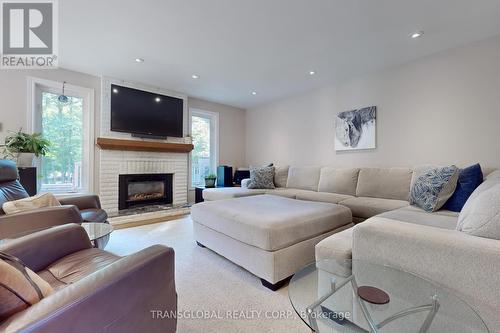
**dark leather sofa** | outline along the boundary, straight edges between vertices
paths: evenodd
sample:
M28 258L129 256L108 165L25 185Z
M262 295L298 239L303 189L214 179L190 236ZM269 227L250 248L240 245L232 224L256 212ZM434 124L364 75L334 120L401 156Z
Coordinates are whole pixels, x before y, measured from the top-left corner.
M90 332L127 333L145 332L152 333L168 333L175 332L177 322L175 316L160 318L153 318L153 310L171 314L177 311L177 299L175 285L174 251L170 248L158 245L150 247L126 257L120 257L102 250L93 248L85 231L80 225L70 224L44 230L19 238L0 243L0 251L6 252L19 258L31 269L36 272L54 288L54 293L35 304L0 323L0 333L16 332L27 333L86 333Z
M16 214L6 215L1 208L2 204L7 201L15 200L30 197L18 180L18 171L16 165L13 161L5 160L0 160L0 239L11 238L15 238L32 232L50 227L69 223L98 222L107 223L107 215L105 211L101 209L99 197L95 195L90 195L64 198L59 200L62 206L54 207L48 207Z

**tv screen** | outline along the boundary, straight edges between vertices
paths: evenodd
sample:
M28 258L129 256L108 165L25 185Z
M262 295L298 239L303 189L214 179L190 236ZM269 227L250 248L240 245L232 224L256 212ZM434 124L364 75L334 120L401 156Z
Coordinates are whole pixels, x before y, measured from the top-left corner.
M131 133L139 135L164 137L168 136L175 137L183 137L183 99L158 94L116 85L111 85L111 131Z

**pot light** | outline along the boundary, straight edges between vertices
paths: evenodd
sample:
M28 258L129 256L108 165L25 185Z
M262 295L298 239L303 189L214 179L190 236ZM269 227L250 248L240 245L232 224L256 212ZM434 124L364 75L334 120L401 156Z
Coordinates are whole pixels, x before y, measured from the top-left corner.
M142 58L135 58L135 62L139 63L143 63L144 61L144 59Z
M112 91L112 92L116 94L117 92L118 94L118 89L117 88L113 88Z
M314 74L315 76L316 72L312 70L310 72L309 70L309 75L313 76Z
M418 31L416 32L415 32L411 34L411 38L414 39L421 37L425 34L424 33L423 31Z
M192 77L192 79L197 79L200 77L196 74L194 74L190 77Z
M256 94L257 96L257 92L256 91L252 91L252 93L251 94L255 96Z
M155 102L159 103L160 101L161 103L161 98L160 97L156 97L155 100Z

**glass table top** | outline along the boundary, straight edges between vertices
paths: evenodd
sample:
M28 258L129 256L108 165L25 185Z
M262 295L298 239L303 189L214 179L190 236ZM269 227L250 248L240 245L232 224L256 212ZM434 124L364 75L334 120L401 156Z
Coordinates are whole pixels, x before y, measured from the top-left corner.
M311 264L294 275L289 284L289 297L295 311L311 330L317 332L389 332L400 333L423 332L444 333L448 332L475 333L489 332L481 317L467 304L448 290L417 276L395 268L353 260L340 261L334 260L325 260Z
M108 235L114 230L112 226L110 224L106 223L101 223L85 222L80 225L84 228L88 235L90 240L93 241L97 240L104 237Z

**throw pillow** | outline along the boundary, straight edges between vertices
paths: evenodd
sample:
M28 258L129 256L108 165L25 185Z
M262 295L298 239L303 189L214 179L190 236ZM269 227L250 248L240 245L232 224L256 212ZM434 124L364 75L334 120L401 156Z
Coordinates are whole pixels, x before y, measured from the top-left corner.
M410 203L418 206L428 212L431 212L439 210L453 194L457 185L458 173L458 169L455 165L449 167L435 168L425 173L418 177L412 187L410 193Z
M28 268L17 258L5 253L0 252L0 300L0 322L36 303L53 292L53 290L49 284Z
M482 184L487 186L480 186L474 193L466 203L459 215L459 220L457 226L457 230L476 236L500 240L500 183L496 182L492 182L493 186L489 186L486 182Z
M35 196L17 200L5 202L2 207L3 211L7 214L14 214L25 211L47 207L56 206L60 206L60 204L53 194L49 193L43 193Z
M468 199L474 191L483 181L483 175L480 164L475 164L475 165L468 167L464 169L460 170L456 189L452 196L448 200L442 208L445 209L456 212L460 212Z
M275 189L274 180L274 174L275 170L274 166L267 166L265 167L254 167L250 169L250 182L246 188L253 189Z
M289 166L285 166L281 167L275 167L275 171L274 180L275 187L286 187L288 176Z

